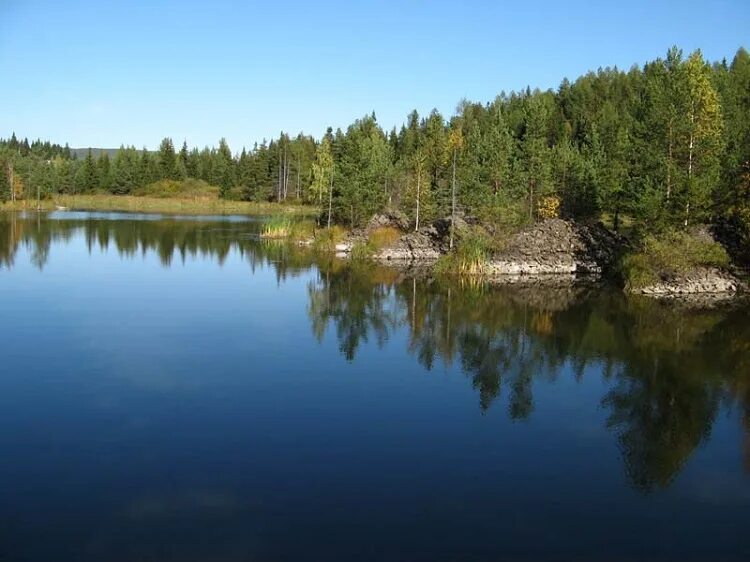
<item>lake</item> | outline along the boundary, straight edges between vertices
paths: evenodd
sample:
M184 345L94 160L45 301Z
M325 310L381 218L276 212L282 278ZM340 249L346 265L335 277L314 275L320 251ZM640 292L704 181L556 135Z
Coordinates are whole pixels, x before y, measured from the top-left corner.
M709 307L626 298L614 288L586 285L493 287L477 283L439 280L371 265L349 264L286 245L258 240L261 219L63 212L46 214L0 214L0 350L0 561L195 561L378 560L398 561L581 560L750 560L750 306L743 301Z

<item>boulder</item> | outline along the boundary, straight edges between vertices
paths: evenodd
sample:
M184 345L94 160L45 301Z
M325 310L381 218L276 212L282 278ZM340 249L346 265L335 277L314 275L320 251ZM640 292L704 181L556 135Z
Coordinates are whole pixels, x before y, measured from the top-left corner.
M388 212L374 215L368 222L364 230L364 234L366 235L379 228L389 227L404 231L408 230L410 224L408 218L404 214L399 211L390 211Z

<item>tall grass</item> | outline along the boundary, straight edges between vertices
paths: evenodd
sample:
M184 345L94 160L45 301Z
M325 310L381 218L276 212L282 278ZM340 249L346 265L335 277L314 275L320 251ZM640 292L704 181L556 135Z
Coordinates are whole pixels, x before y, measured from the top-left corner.
M347 232L342 226L334 225L329 228L321 229L316 231L313 243L313 247L316 251L325 252L330 252L335 251L335 246L345 238Z
M463 237L455 248L454 251L441 257L435 265L435 271L440 274L481 275L485 273L486 265L490 252L490 246L486 237L481 234L472 232Z
M696 267L726 267L729 263L729 256L721 245L714 241L679 231L670 231L658 236L649 235L644 238L641 250L624 257L622 269L627 288L632 290L641 288L657 282L661 279L683 274Z
M396 228L390 227L379 227L369 233L366 241L360 241L355 243L351 250L350 256L352 260L359 261L372 257L376 252L384 248L392 245L401 238L402 232Z
M283 215L274 215L265 223L262 231L261 236L265 238L288 238L292 231L292 221L290 217Z
M268 202L251 202L222 200L210 195L203 195L191 197L164 197L100 194L88 194L84 195L57 195L41 201L41 209L45 211L55 210L58 206L72 210L93 211L110 211L179 214L194 215L205 214L228 215L249 215L253 216L272 215L282 213L295 216L314 216L318 213L316 208L304 205L283 204ZM29 210L38 208L35 198L12 202L0 203L0 210Z
M380 227L373 230L368 236L368 245L374 252L392 245L401 238L402 232L396 228L392 227Z

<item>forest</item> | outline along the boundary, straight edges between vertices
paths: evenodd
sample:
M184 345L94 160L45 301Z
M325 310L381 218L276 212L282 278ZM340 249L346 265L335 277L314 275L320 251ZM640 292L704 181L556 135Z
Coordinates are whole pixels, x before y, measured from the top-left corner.
M449 214L454 206L463 214L494 224L514 227L554 215L580 220L604 220L613 227L649 232L707 223L728 225L747 242L750 229L750 54L741 47L730 61L710 62L698 50L687 56L675 46L663 57L628 70L603 68L570 81L565 78L557 89L501 93L489 104L462 100L451 117L434 110L427 115L410 112L401 128L383 129L372 112L343 129L328 129L320 138L284 133L236 153L223 138L216 147L191 148L184 142L178 149L170 138L164 138L156 152L123 145L118 151L79 154L66 145L10 137L0 142L0 198L4 200L45 198L60 193L146 194L166 189L178 193L186 183L196 190L212 188L220 198L251 201L307 202L330 210L334 222L347 226L360 225L377 211L402 210L416 225Z

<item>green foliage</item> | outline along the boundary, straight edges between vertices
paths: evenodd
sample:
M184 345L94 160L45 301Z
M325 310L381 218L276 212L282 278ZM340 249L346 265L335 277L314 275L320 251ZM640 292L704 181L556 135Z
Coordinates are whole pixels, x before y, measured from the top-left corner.
M171 138L164 138L160 145L158 153L158 163L160 178L166 180L177 180L180 176L177 157Z
M212 186L201 180L192 179L188 179L183 181L171 180L162 180L152 183L140 188L133 190L133 195L163 198L186 198L215 197L219 192L219 188Z
M261 236L265 238L285 238L291 235L292 229L292 221L289 216L281 215L275 215L268 219L264 224Z
M644 238L641 250L625 257L623 261L623 271L627 288L638 289L656 282L663 278L668 278L685 273L696 267L726 267L730 259L722 246L709 238L672 229L658 236L649 235Z
M333 163L333 157L330 137L326 135L316 149L315 160L312 166L313 181L310 185L308 198L312 201L316 201L319 205L323 205L324 197L326 200L332 185Z
M488 104L461 101L454 116L444 116L435 110L423 117L413 110L402 127L385 132L372 114L357 120L345 130L328 129L319 141L309 136L284 133L234 154L224 138L215 147L189 148L185 141L177 154L171 139L164 138L156 152L122 146L117 152L97 150L77 159L69 147L15 137L0 141L0 159L5 163L0 180L0 197L35 197L37 193L87 193L102 190L121 195L146 192L184 192L173 184L147 188L160 181L198 180L217 187L221 198L251 201L305 201L317 204L326 216L330 199L333 222L358 227L384 208L402 211L417 225L454 213L478 217L503 228L543 218L538 212L551 197L559 198L561 216L577 219L607 218L615 229L624 224L639 232L653 233L703 222L750 223L750 179L750 54L740 48L731 64L707 64L699 50L685 57L675 46L663 57L625 72L607 67L570 81L564 80L556 91L530 90L499 95ZM12 191L7 164L11 160L14 175Z
M316 231L313 246L314 250L321 252L333 252L337 243L341 242L347 234L347 230L342 227L334 224L331 228L320 229Z
M354 243L350 252L350 259L354 261L361 261L365 260L371 256L373 252L373 248L368 244L364 242L359 241Z
M438 274L480 275L484 273L486 264L491 251L491 243L484 233L472 230L464 234L458 242L453 251L441 257L436 264L435 270Z
M377 125L374 116L367 116L350 126L345 136L338 145L340 155L334 178L333 205L333 215L338 222L354 226L360 225L375 213L383 209L386 201L385 185L391 166L390 148L383 132Z

